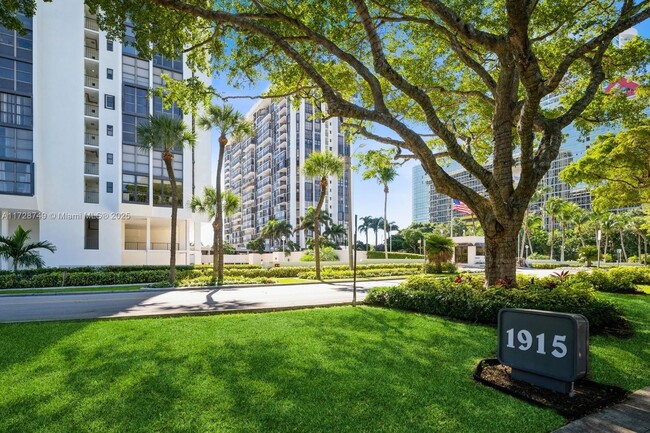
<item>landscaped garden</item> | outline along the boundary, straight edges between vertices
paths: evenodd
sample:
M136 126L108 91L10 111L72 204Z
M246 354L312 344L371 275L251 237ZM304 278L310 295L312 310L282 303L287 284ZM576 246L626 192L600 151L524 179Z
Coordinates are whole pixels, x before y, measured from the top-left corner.
M471 373L480 359L496 355L496 334L495 327L452 321L440 317L373 307L344 307L275 313L112 321L88 321L0 325L0 432L112 432L269 431L516 432L549 432L566 423L564 419L550 410L539 408L474 382ZM632 390L647 386L650 375L650 296L598 293L598 299L613 302L627 318L634 330L633 338L624 339L608 336L591 337L591 379Z

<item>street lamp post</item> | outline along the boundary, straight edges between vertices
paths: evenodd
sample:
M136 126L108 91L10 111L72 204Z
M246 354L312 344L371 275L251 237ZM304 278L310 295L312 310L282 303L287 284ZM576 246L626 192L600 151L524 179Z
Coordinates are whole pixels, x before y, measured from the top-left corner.
M286 236L284 235L283 234L281 238L282 240L282 248L283 254L286 254L285 250L285 246Z
M353 236L353 222L352 213L353 215L352 199L353 195L352 190L353 183L352 178L352 168L351 161L353 153L366 146L365 142L358 145L354 151L350 152L350 146L347 146L348 152L345 159L346 171L348 175L347 202L348 206L348 210L347 214L348 218L348 231L347 235L348 243L349 268L352 269L354 265L353 260L353 248L356 249L356 240L354 240L354 245L351 244L356 236Z
M529 245L525 245L525 257L524 257L527 261L528 255L528 253Z

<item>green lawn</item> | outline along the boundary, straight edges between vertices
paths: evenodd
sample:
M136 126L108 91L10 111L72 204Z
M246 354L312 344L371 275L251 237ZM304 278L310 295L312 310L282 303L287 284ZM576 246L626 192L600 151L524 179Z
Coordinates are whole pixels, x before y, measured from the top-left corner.
M366 307L344 307L275 313L110 321L91 321L0 325L0 432L418 432L549 432L566 422L552 411L538 408L473 382L471 374L479 359L495 355L496 341L495 328L448 321L437 317ZM625 311L632 316L638 336L630 340L596 337L592 339L592 363L595 379L635 389L650 384L650 297L606 294L609 299L626 302Z

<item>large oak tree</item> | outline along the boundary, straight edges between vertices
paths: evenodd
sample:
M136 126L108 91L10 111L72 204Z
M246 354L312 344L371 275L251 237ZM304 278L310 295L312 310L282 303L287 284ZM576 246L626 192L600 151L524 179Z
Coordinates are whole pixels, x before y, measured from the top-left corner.
M639 113L640 97L633 100L600 92L603 81L627 77L638 82L650 55L647 42L636 39L620 50L611 43L620 32L650 17L650 1L568 0L547 1L525 0L358 0L342 1L288 0L280 2L267 0L232 1L208 0L86 0L94 11L100 11L100 25L114 37L124 36L124 21L128 14L134 26L136 41L144 54L149 48L170 55L185 50L191 66L209 72L227 72L235 83L264 78L274 83L268 94L298 94L327 102L327 116L342 116L354 132L400 149L402 155L419 159L438 191L467 203L479 220L486 236L486 277L490 285L502 278L515 279L516 238L532 195L558 153L562 140L562 129L574 122L585 128L596 122L615 120L619 112ZM477 179L487 192L483 195L452 178L446 169L445 159L452 159ZM543 97L561 94L560 105L546 111L539 107ZM518 185L513 185L513 168L517 163L522 170Z

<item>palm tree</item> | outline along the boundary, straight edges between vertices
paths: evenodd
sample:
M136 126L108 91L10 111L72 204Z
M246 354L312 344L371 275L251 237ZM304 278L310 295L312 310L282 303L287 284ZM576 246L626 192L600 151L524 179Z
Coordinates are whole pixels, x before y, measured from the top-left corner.
M245 120L242 114L240 113L231 106L227 104L223 106L213 105L209 107L207 115L200 117L199 122L199 126L205 130L209 130L214 127L219 132L219 147L216 178L216 196L221 197L221 178L225 149L228 144L228 136L232 136L239 140L244 139L254 134L254 129L251 123ZM216 200L216 206L215 217L213 225L214 231L214 235L213 246L217 252L217 259L213 264L213 278L219 285L223 283L223 209L221 200Z
M646 236L645 232L644 227L645 222L643 217L637 213L633 211L629 212L630 220L628 224L629 229L634 232L634 233L637 238L637 247L638 253L639 263L644 263L644 259L642 259L641 239L645 240L644 241L644 245L647 244L646 240Z
M0 236L0 257L9 260L11 258L14 272L16 272L19 266L27 267L34 266L40 268L44 266L44 262L37 249L45 249L53 253L57 248L51 243L47 241L42 241L34 243L29 243L31 230L25 230L19 225L13 235L9 237L4 237Z
M436 273L442 273L441 263L450 260L453 255L455 244L452 239L446 236L435 234L434 233L425 235L426 253L427 260L430 262L435 262L436 268Z
M399 233L399 227L396 223L395 221L390 221L392 222L388 223L388 233L389 239L388 243L390 247L390 251L392 251L392 232L394 231L398 231Z
M345 228L342 224L333 224L327 228L323 233L324 236L328 238L339 247L343 243L347 234L347 230Z
M366 244L366 251L368 251L369 247L368 233L371 228L373 217L371 216L363 216L365 217L361 217L362 223L358 228L359 232L363 233L365 234Z
M292 232L296 233L300 231L306 231L304 232L314 231L314 222L315 208L312 206L310 206L304 216L299 217L299 223ZM322 210L319 215L318 219L319 223L319 228L324 225L326 231L333 221L330 215L326 210Z
M541 215L535 212L531 213L526 213L523 226L524 230L521 243L520 250L521 251L525 250L526 240L530 249L529 254L534 254L531 237L531 229L537 228L541 226L543 222Z
M382 216L377 218L372 218L370 228L373 230L375 238L375 249L378 245L378 232L383 224L383 220Z
M319 217L327 192L329 183L328 178L330 176L342 177L344 168L344 162L342 158L334 155L333 153L328 151L321 153L317 152L310 155L304 162L303 171L307 177L315 177L320 178L320 195L319 200L314 212L314 220L319 222ZM320 265L319 224L314 224L314 248L316 268L316 279L320 279Z
M606 262L607 253L609 241L609 235L615 232L619 225L619 221L616 215L610 212L606 212L601 218L601 230L605 237L604 252L604 261Z
M190 203L191 211L206 214L210 220L214 220L216 217L216 210L217 196L216 189L210 186L205 186L202 198L196 195L192 196ZM239 210L240 204L240 197L231 191L224 191L222 194L222 203L224 215L227 217L231 216ZM217 248L213 244L213 266L217 259ZM213 230L215 229L215 225L213 222Z
M566 230L573 220L573 216L577 211L577 209L580 209L578 205L574 203L570 202L564 202L559 211L557 218L560 223L561 237L561 254L560 261L564 263L565 237L565 232Z
M565 202L561 199L557 197L549 197L545 203L544 208L545 212L549 215L550 219L550 259L553 260L554 258L554 245L555 223L556 219L560 212Z
M370 150L361 159L361 164L367 168L362 174L362 179L366 180L375 179L378 183L384 187L384 212L382 220L383 224L385 259L388 259L387 232L387 226L388 222L387 215L387 204L389 189L388 184L393 181L397 176L397 171L393 162L391 154L385 151L377 150Z
M147 151L157 149L162 151L162 160L164 161L171 188L171 226L169 282L172 286L175 281L177 222L177 213L179 201L177 183L173 166L174 150L182 150L186 144L192 149L196 140L195 135L188 131L186 125L182 119L161 114L150 116L148 124L140 124L137 130L141 148Z
M574 210L571 223L572 223L574 227L574 231L578 236L580 240L582 246L584 249L585 245L584 234L590 221L589 214L587 211L579 207Z
M541 217L537 216L533 218L529 218L530 212L530 204L524 215L524 218L522 226L522 237L520 246L519 251L521 256L525 248L526 238L528 239L528 243L532 254L532 244L530 238L530 228L529 223L532 222L536 223L541 222ZM542 186L537 188L531 199L529 203L532 205L538 203L545 194L551 190L550 186ZM472 221L474 224L474 219L472 214Z
M625 248L624 237L625 232L629 227L630 222L631 218L628 214L622 213L616 215L618 230L619 228L620 243L620 247L624 258L624 262L628 261L627 253Z
M270 219L265 226L262 227L261 232L261 237L270 239L271 247L273 249L275 245L275 241L283 236L288 237L292 234L292 226L285 220L279 221L275 219Z

